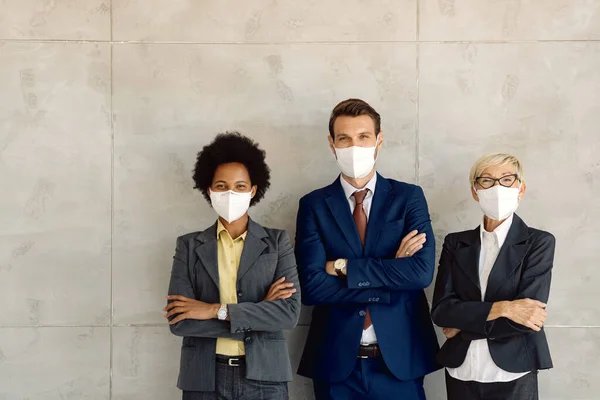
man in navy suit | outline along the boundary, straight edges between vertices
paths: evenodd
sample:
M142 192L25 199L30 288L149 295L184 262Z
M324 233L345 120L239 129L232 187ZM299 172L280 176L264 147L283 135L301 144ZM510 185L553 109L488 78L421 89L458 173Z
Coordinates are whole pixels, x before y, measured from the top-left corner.
M434 274L435 246L427 205L422 189L417 186L384 178L375 172L375 162L384 140L379 114L367 103L358 99L349 99L338 104L332 112L329 124L330 147L343 174L330 185L312 192L301 199L297 220L296 252L304 304L314 306L311 325L298 373L313 379L316 399L380 399L425 400L422 377L439 368L434 359L439 348L430 317L428 304L423 289L430 285Z

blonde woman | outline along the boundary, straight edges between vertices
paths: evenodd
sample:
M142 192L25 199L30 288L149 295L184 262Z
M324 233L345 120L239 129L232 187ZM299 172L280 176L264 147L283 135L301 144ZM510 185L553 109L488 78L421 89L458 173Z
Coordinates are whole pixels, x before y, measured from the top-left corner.
M432 315L433 321L443 329L447 339L438 355L438 360L446 369L447 400L538 400L537 371L552 368L552 362L543 326L547 315L546 306L549 294L555 244L553 234L529 227L515 212L527 191L521 163L512 155L498 153L485 156L478 160L472 168L470 178L472 197L478 202L483 214L482 224L473 230L450 234L445 238L434 293Z

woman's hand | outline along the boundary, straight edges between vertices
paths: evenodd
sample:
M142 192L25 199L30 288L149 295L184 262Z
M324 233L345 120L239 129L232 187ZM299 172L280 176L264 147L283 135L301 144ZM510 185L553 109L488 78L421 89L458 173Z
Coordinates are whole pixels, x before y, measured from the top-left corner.
M291 297L296 291L296 289L290 289L294 286L294 282L284 283L286 277L284 276L273 283L270 288L264 300L265 301L272 301L280 299L286 299Z
M217 317L217 312L220 308L220 304L210 304L178 295L171 295L166 298L171 301L163 310L166 311L165 318L170 318L171 316L178 315L168 323L171 325L186 319L203 320L209 320Z
M452 328L442 328L442 330L444 334L447 339L450 339L456 336L461 331L460 329Z
M413 230L406 235L402 240L399 248L396 254L396 258L400 258L409 257L413 255L418 251L423 248L423 246L426 241L426 233L418 234L418 230Z
M540 331L545 322L547 315L547 311L545 310L546 304L540 301L527 298L525 299L521 299L508 302L506 309L506 317L517 323L525 326L535 331Z

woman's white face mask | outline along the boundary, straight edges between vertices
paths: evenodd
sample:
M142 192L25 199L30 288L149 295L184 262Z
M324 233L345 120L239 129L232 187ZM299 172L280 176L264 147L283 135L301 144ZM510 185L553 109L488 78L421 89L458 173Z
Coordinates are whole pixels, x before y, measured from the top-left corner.
M343 148L339 148L335 147L336 161L343 174L351 178L358 179L368 176L375 166L376 160L375 154L379 141L379 137L374 147L366 147L354 146Z
M232 191L218 192L210 190L210 197L212 206L219 216L229 223L233 222L245 215L249 208L252 197L252 191L248 192L238 192Z
M518 209L520 199L519 201L520 186L516 188L500 186L499 184L488 189L482 189L476 190L479 200L479 204L483 212L487 217L497 221L501 221L507 218Z

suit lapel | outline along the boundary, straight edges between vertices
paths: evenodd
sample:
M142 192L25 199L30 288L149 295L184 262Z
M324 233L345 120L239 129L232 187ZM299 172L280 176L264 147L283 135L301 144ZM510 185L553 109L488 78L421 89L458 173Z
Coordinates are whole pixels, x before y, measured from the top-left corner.
M218 262L218 253L216 231L217 233L217 222L213 226L200 233L196 238L198 245L195 249L196 254L207 272L217 287L219 287Z
M262 239L268 236L264 228L249 218L248 229L248 233L247 233L240 261L237 277L237 283L243 277L254 264L258 258L268 246Z
M386 179L377 174L377 181L369 215L366 235L365 254L372 254L373 247L377 244L382 227L385 225L386 220L386 216L395 197L391 191L391 186Z
M354 254L357 258L362 257L362 246L358 232L351 213L349 204L346 198L340 182L338 178L329 188L329 197L326 198L326 202L333 217Z
M528 236L528 226L515 214L509 231L506 239L500 251L492 269L488 281L488 286L485 297L486 299L493 298L495 294L508 280L519 267L531 244L526 243Z
M465 232L464 237L459 241L464 245L456 250L456 261L458 265L477 288L481 291L479 276L479 264L480 250L481 246L480 242L479 227L474 230Z

